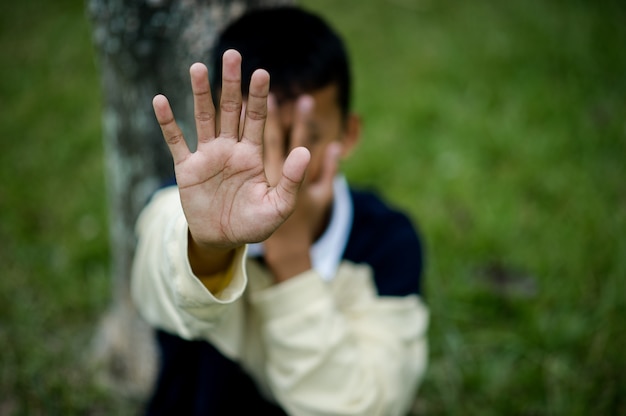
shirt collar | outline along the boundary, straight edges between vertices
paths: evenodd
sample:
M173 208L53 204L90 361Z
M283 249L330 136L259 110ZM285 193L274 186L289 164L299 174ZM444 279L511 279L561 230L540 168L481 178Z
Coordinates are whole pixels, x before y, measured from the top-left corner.
M330 221L322 236L311 246L310 253L313 268L317 271L324 280L329 281L333 279L336 273L344 252L351 230L353 218L353 206L347 182L343 175L338 175L334 178L333 185L333 203ZM262 256L264 251L262 243L257 243L248 245L248 257L258 257Z

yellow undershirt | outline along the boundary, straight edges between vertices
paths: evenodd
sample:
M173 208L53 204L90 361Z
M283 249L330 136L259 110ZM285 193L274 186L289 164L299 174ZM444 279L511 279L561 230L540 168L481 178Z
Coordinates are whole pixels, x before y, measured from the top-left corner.
M198 278L208 290L216 296L219 296L224 289L231 283L234 273L234 267L235 263L234 258L233 260L227 269L221 272L212 275L206 276L198 276Z

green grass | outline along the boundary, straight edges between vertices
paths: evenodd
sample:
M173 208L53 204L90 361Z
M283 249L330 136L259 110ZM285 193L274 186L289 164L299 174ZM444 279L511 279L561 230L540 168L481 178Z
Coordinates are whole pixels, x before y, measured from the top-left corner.
M452 0L303 1L327 17L345 37L354 61L356 110L364 116L363 144L344 166L351 181L376 188L411 214L427 242L426 298L431 308L431 364L416 407L424 414L547 415L626 414L626 326L622 322L626 312L626 63L626 7L617 2ZM83 366L98 319L110 298L106 207L100 121L101 107L97 64L81 2L3 2L0 11L0 207L0 414L129 414L135 406L100 389Z

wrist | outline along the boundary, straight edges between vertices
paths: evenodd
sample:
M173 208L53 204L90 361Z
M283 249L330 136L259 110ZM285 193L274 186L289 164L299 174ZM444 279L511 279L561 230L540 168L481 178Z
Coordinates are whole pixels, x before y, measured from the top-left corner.
M296 247L292 246L286 249L277 251L268 250L265 257L268 266L274 276L275 282L278 283L289 279L311 269L312 265L309 252L309 247Z
M193 272L196 276L210 276L225 271L233 260L234 253L236 248L228 248L203 244L196 241L190 233L188 233L188 257L191 268Z

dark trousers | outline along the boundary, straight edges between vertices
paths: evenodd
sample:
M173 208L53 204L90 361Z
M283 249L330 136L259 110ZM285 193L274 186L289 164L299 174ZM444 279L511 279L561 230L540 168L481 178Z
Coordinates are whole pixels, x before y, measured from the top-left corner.
M203 341L188 341L162 331L157 331L156 335L160 354L160 368L155 388L146 409L146 415L152 416L163 415L278 415L282 416L287 415L282 409L262 397L250 376L235 362L225 357L210 343Z

